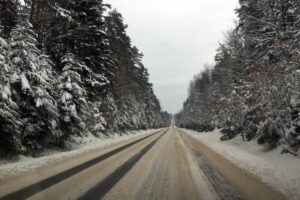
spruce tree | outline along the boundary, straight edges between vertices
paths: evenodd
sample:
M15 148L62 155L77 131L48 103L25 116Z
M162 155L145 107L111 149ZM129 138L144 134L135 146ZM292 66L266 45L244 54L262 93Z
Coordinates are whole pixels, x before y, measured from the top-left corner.
M57 122L58 112L54 95L54 78L52 70L52 62L37 47L37 35L34 33L32 25L29 20L28 8L24 7L18 13L18 21L16 26L12 29L9 41L10 48L8 56L11 69L14 73L12 76L13 98L19 106L22 113L21 117L24 123L24 128L21 136L23 145L29 148L27 150L38 150L42 149L44 144L52 144L60 135L58 128L58 120Z
M0 26L2 26L1 36L5 38L8 38L11 30L15 25L17 20L17 16L18 2L17 0L0 0Z
M0 144L1 150L7 153L23 153L25 149L22 144L21 138L22 132L23 122L20 117L21 117L21 112L19 107L16 103L12 98L11 78L12 72L11 67L8 65L7 54L9 47L6 40L0 36L0 120L1 120L0 127L0 139L1 137ZM3 29L0 25L0 35L2 34Z
M62 57L61 64L63 67L61 74L58 77L57 87L58 91L58 106L60 110L61 116L61 129L64 134L64 138L67 138L71 135L77 135L82 136L87 134L87 128L86 123L88 119L88 112L87 93L84 87L83 88L84 81L81 76L82 73L86 73L90 70L86 66L75 59L73 54L69 53Z

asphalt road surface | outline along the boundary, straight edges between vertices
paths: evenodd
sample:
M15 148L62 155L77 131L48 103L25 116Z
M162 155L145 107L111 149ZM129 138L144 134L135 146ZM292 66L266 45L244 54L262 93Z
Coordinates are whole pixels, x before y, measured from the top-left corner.
M258 178L246 171L238 167L199 141L191 137L182 130L172 125L171 127L162 129L115 144L88 152L82 154L58 164L48 166L20 176L0 181L0 200L16 200L29 199L42 200L46 199L50 200L83 199L91 200L96 199L119 200L127 199L146 200L195 200L199 199L208 200L220 199L229 200L251 199L260 200L282 200L286 199L282 194L265 184Z

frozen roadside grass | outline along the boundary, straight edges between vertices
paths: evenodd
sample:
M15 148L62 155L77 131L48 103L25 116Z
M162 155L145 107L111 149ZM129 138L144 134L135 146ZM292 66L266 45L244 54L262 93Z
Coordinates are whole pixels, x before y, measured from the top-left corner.
M10 177L17 176L25 172L33 171L38 168L45 166L51 163L57 163L66 159L71 158L82 153L90 151L98 148L102 148L106 146L130 139L134 137L141 136L149 133L155 130L150 128L149 130L135 131L129 132L126 134L114 134L110 137L98 138L92 135L84 138L72 138L72 144L70 141L67 145L68 147L68 151L59 149L47 149L41 153L40 157L36 158L29 156L18 156L12 159L4 159L0 160L0 181L6 178L6 177Z
M253 174L261 178L263 182L268 183L283 193L290 199L296 200L300 199L300 192L299 188L300 184L300 158L289 154L281 154L282 147L278 147L274 149L270 150L265 146L259 145L257 144L256 140L248 142L243 142L241 135L229 141L221 141L220 138L221 134L219 129L212 132L203 132L201 133L185 129L185 131L193 137L199 140L240 167L247 170Z

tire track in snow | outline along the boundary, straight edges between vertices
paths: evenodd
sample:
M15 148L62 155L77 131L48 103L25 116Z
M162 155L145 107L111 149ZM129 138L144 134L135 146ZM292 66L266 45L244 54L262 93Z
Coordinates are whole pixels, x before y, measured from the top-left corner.
M125 176L128 171L145 155L158 141L169 129L165 130L160 136L145 147L127 161L101 181L94 187L89 190L84 194L78 198L78 200L95 199L100 199L104 197L106 193L108 193L118 182L121 178Z
M182 135L183 134L179 134L184 143L191 151L196 158L199 167L203 172L210 184L213 188L221 200L229 200L227 199L234 200L241 200L243 199L237 190L227 181L225 179L209 162L203 155L201 152L194 148L190 145L189 144Z
M160 132L161 132L161 130L156 132L137 140L113 150L99 156L93 159L76 166L72 168L66 170L50 177L40 181L28 186L16 191L6 195L2 197L0 197L0 200L23 200L52 186L70 177L75 175L80 172L92 166L97 164L102 161L128 148Z

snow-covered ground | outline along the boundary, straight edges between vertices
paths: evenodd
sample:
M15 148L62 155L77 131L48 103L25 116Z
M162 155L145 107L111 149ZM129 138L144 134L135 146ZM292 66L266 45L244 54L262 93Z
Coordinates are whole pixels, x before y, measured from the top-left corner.
M29 156L19 156L13 159L8 160L4 159L0 160L0 181L6 177L16 176L25 172L32 171L35 169L39 168L53 162L63 161L65 159L70 158L85 152L95 149L100 148L116 143L149 133L154 130L144 130L142 131L134 131L127 134L119 135L121 134L115 134L111 137L107 138L97 138L92 135L88 137L84 138L73 138L73 143L68 143L69 151L57 150L45 150L42 154L43 156L36 158Z
M289 154L281 154L282 147L278 147L275 149L268 151L266 147L258 145L255 140L248 142L243 142L240 136L228 141L220 141L221 132L218 130L211 132L207 132L201 133L185 129L185 131L195 138L199 140L237 165L247 170L261 178L265 182L276 188L285 194L291 199L300 200L300 158Z

